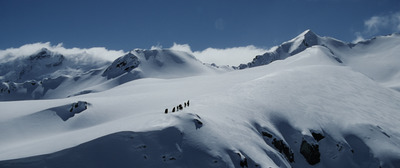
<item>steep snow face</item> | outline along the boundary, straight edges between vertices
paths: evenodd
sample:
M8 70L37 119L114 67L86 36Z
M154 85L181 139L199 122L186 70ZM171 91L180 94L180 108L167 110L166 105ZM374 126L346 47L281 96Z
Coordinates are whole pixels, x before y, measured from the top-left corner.
M306 31L300 34L300 35L293 39L283 44L282 46L286 46L283 48L287 49L285 48L289 47L289 49L287 52L292 55L296 54L304 50L308 47L320 44L320 37L319 37L314 33L310 30L306 30Z
M347 48L348 46L347 44L338 40L332 38L326 37L320 37L310 30L306 30L306 31L302 33L298 36L291 40L284 43L279 46L273 48L269 51L262 55L256 56L253 61L246 64L242 64L237 67L241 69L265 65L277 60L281 60L299 53L310 47L317 45L323 46L329 48L333 47L342 49L343 48ZM340 63L340 58L336 60Z
M131 81L103 92L60 99L11 102L1 102L0 131L4 134L0 138L0 167L108 167L113 166L128 167L133 165L139 167L324 167L396 167L400 162L400 141L399 122L400 93L384 87L362 74L336 61L328 48L320 46L314 46L284 60L275 61L269 65L224 73L203 75L184 78L163 79L147 78ZM65 121L60 117L77 104L80 110ZM187 101L190 100L190 105L172 114L171 109ZM165 114L165 108L169 108L169 113Z

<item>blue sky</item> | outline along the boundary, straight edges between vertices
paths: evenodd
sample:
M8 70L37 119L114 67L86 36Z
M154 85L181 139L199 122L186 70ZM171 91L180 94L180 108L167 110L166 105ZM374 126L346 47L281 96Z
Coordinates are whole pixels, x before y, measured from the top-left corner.
M139 0L112 0L17 0L0 0L0 49L4 49L39 42L49 42L54 45L61 43L68 48L76 47L80 48L103 47L108 49L128 51L135 48L149 48L156 45L171 47L174 43L181 44L188 44L193 51L200 51L209 48L228 48L253 45L259 48L268 48L293 38L308 28L322 36L330 36L344 41L351 42L357 38L369 38L376 35L386 35L400 30L400 0L394 0Z

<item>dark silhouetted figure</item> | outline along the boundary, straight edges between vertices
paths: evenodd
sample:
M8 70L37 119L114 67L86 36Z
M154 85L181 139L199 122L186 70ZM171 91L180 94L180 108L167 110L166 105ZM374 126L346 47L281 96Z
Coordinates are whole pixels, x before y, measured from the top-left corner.
M184 107L188 106L187 105L186 101L185 103L184 101Z
M165 114L167 114L168 113L168 109L165 109Z
M175 106L172 110L172 112L175 112Z
M178 107L180 110L183 110L183 107L181 103Z
M189 107L189 99L187 102L187 106Z

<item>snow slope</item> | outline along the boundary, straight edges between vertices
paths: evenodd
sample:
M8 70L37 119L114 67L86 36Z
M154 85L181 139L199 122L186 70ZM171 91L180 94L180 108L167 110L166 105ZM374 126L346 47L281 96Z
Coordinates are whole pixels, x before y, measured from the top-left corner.
M302 33L293 39L283 43L279 46L273 47L267 52L265 54L256 56L253 61L246 64L240 64L237 68L241 69L254 67L268 64L274 61L278 60L282 60L299 53L310 47L318 45L319 46L323 46L329 49L333 48L338 49L346 48L347 44L341 41L328 37L320 37L310 30L307 30ZM337 59L338 62L341 62L340 59Z
M263 55L256 56L253 61L246 64L242 64L235 68L241 69L258 66L265 65L277 60L281 60L294 55L305 50L306 49L313 46L319 46L326 47L331 53L333 58L335 58L338 62L350 67L354 70L362 73L385 86L389 87L396 90L400 90L400 66L397 65L400 60L399 54L400 52L400 34L393 34L386 36L381 36L371 39L359 42L355 44L342 42L342 41L329 37L323 37L319 36L310 30L307 30L291 40L271 49Z
M99 92L74 96L67 98L0 102L1 113L0 118L0 167L209 167L380 167L397 167L400 163L400 111L400 93L384 85L381 80L371 77L362 65L357 70L356 61L357 57L363 58L361 51L365 43L343 46L345 49L332 49L329 45L313 45L285 59L271 62L267 65L222 73L218 73L210 67L191 61L195 58L182 56L177 58L191 65L167 66L174 64L181 65L180 61L175 60L175 54L163 57L153 53L147 57L143 51L133 51L107 67L98 74L105 81L101 86L114 82L122 76L113 77L115 73L107 73L108 67L113 72L133 66L129 74L141 74L142 78L125 82ZM378 37L376 43L394 46L398 45L397 41L387 42L385 38L398 39L398 35L387 37ZM190 100L190 106L171 114L172 108ZM393 55L387 55L386 51L396 51L388 49L376 50L375 54L385 55L387 59L398 59ZM395 75L388 75L393 82L397 79ZM166 64L157 67L157 60ZM143 61L152 62L144 67ZM374 68L382 67L378 61ZM107 74L113 74L108 80ZM166 108L170 111L164 114Z
M347 50L339 51L341 50L335 51L342 56L343 54L342 59L345 64L353 68L353 70L360 72L364 74L374 80L386 86L400 91L400 67L398 63L400 62L400 34L393 34L386 36L381 36L352 45L351 49Z

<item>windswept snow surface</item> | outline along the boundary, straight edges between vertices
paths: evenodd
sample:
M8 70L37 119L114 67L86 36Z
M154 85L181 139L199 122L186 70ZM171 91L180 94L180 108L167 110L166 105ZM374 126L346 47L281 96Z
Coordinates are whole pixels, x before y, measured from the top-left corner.
M391 34L393 35L383 36L377 37L372 39L360 42L354 45L350 50L336 51L337 53L342 55L343 61L345 64L353 68L353 70L358 71L364 74L374 80L386 86L400 91L400 68L399 64L400 60L400 34Z
M310 46L298 53L283 60L274 61L267 65L222 73L206 65L196 63L194 58L183 56L176 58L175 54L160 58L155 53L146 58L146 53L132 52L141 61L152 62L156 64L143 65L138 73L148 77L129 81L99 92L57 99L50 99L0 102L1 113L0 118L0 167L361 167L398 167L400 163L400 93L382 84L386 79L397 80L396 75L391 75L381 80L373 77L368 70L356 61L357 57L364 58L361 51L366 43L360 43L341 50L319 45ZM190 105L172 114L172 108L190 100ZM386 51L395 52L389 48L380 50L385 58L398 59L395 54L387 55ZM121 76L106 80L103 85L112 83ZM74 114L66 118L62 118L72 110ZM386 43L385 37L381 37L379 43ZM165 66L156 66L158 61L165 63ZM190 62L188 65L177 66L182 62ZM373 68L380 68L380 61ZM168 114L163 113L168 107Z

